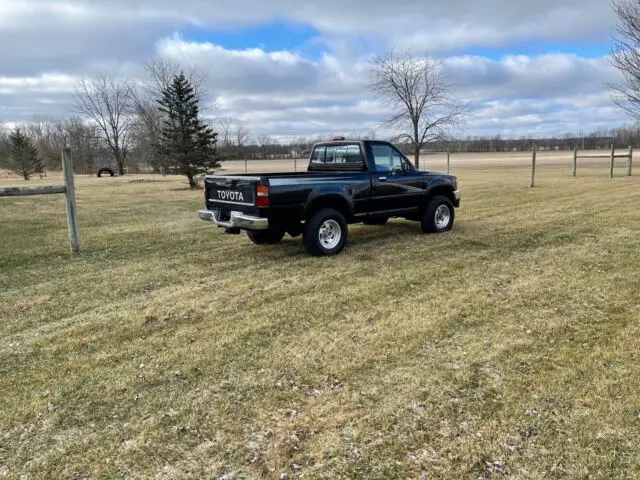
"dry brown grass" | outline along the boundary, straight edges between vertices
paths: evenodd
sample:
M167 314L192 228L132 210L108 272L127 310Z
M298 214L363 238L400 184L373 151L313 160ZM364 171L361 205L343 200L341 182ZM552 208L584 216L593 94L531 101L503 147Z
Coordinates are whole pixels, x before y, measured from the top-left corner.
M603 168L585 167L580 178L571 179L566 168L540 168L538 189L528 190L526 169L457 171L465 193L454 232L437 236L420 236L417 224L395 220L385 227L352 226L348 248L338 258L310 258L295 238L279 246L255 247L244 237L228 236L195 218L202 196L185 188L182 179L144 177L157 183L130 183L132 178L78 178L82 255L69 255L62 197L0 199L0 478L284 478L503 478L639 478L640 425L640 274L640 178L619 176L609 181Z

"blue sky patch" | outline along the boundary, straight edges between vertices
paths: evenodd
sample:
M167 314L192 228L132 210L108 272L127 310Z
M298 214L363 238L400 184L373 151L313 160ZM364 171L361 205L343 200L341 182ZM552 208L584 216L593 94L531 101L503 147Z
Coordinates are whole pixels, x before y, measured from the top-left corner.
M187 28L180 32L186 41L209 42L231 50L258 48L268 52L287 51L295 52L306 58L316 60L324 53L331 50L331 46L317 29L310 25L281 21L275 21L256 26L214 30L210 29ZM597 41L568 42L530 41L495 47L468 47L445 53L443 57L459 55L469 55L480 56L495 60L499 60L509 55L520 55L535 56L552 53L572 53L585 58L600 58L610 53L610 44L606 39L602 38ZM382 39L359 37L349 39L353 42L351 49L360 53L367 51L374 51L380 54L385 48Z
M259 48L269 52L286 50L300 53L308 58L317 58L327 49L322 42L316 41L321 34L312 26L281 22L272 22L264 25L229 30L189 29L180 32L186 41L209 42L231 50L241 50L253 48Z
M509 55L519 55L536 56L545 54L560 53L572 53L585 58L600 58L610 53L610 45L606 43L574 43L562 42L554 43L538 41L538 42L533 41L525 43L515 43L507 46L499 47L472 47L452 52L446 55L470 55L486 57L496 61Z

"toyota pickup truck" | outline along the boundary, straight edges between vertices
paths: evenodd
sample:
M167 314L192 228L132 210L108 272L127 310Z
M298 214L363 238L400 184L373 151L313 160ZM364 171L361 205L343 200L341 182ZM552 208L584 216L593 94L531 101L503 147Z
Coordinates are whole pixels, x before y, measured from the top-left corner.
M306 249L313 256L334 255L342 251L348 241L348 224L384 225L392 216L420 222L423 233L439 233L449 231L453 226L456 208L460 205L461 192L456 177L446 174L417 170L401 152L388 142L369 140L348 140L340 138L330 142L318 143L312 148L307 173L275 173L235 175L207 175L204 180L205 209L199 211L199 217L225 229L227 233L239 234L243 229L254 244L272 244L280 242L286 233L296 238L301 235Z

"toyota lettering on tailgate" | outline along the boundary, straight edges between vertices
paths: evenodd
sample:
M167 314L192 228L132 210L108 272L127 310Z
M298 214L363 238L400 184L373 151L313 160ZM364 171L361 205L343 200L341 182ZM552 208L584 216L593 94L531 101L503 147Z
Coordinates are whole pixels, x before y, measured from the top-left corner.
M223 190L217 192L219 200L235 201L242 202L246 201L245 200L243 195L241 192L233 191L227 191Z

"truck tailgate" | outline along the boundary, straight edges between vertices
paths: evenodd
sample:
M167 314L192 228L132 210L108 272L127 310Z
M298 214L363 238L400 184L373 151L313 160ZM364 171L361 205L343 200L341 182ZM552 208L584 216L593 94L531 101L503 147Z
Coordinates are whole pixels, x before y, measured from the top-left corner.
M206 176L205 185L207 204L208 208L215 207L229 209L243 210L241 207L254 207L256 202L256 188L259 181L259 177L232 176Z

